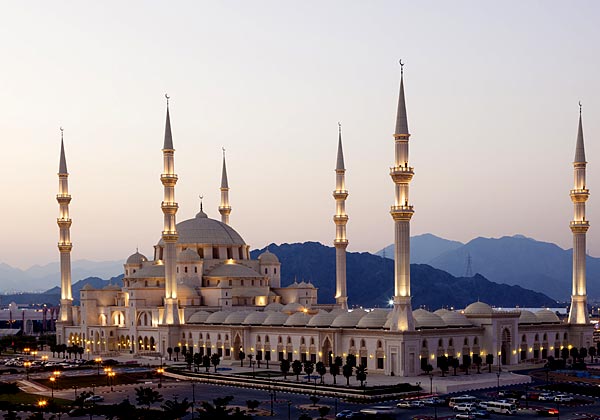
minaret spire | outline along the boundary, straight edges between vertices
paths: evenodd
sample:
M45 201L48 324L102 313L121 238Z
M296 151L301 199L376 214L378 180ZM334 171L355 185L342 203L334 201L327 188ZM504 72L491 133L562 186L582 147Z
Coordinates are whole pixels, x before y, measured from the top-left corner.
M395 164L390 170L390 174L395 186L395 202L390 212L394 221L395 231L395 294L393 299L394 305L391 321L391 330L402 331L409 331L414 330L414 323L412 315L410 285L410 221L414 213L413 206L409 204L409 184L414 174L413 168L408 165L409 157L409 150L408 146L410 135L408 129L408 125L405 101L403 77L403 64L400 59L401 75L399 97L396 122L396 128L394 136L395 144ZM392 366L391 370L396 369Z
M175 200L175 186L178 178L174 171L174 152L171 129L169 109L169 97L166 93L167 107L165 133L163 151L163 172L160 177L164 188L164 197L161 206L164 217L164 226L162 234L162 238L164 243L165 291L164 308L162 324L173 325L180 324L179 310L177 298L176 265L176 245L178 238L178 233L176 227L176 214L179 206Z
M336 213L333 219L336 226L336 236L334 241L334 245L336 250L336 302L342 309L348 309L347 300L346 275L346 249L348 245L348 241L346 235L346 225L348 221L348 216L345 210L345 202L348 196L348 192L345 187L345 170L342 143L341 125L338 121L338 129L339 133L337 157L336 170L336 188L332 194L336 202Z
M231 212L231 207L229 203L229 190L227 174L225 153L225 149L223 146L222 150L223 154L222 167L222 175L220 191L221 191L221 202L219 208L219 212L221 215L221 219L222 223L229 225L229 216Z
M71 325L73 321L72 312L72 304L73 300L71 282L71 255L72 245L70 237L70 229L72 222L69 215L69 206L71 199L68 187L68 176L64 145L63 128L61 126L61 145L58 178L59 178L59 191L56 197L59 207L59 215L57 222L59 229L59 238L58 247L60 254L61 292L61 302L59 320L62 325ZM63 331L59 331L60 343L66 343L66 338Z
M573 163L574 169L574 188L570 192L570 196L574 206L574 217L570 224L570 228L573 235L573 271L572 280L573 286L571 304L568 321L571 324L579 324L584 325L589 324L589 317L587 305L586 278L586 234L590 225L585 214L585 204L589 197L589 191L586 187L586 167L587 163L585 157L584 140L582 122L581 101L579 104L580 110L578 130L576 145L575 158Z

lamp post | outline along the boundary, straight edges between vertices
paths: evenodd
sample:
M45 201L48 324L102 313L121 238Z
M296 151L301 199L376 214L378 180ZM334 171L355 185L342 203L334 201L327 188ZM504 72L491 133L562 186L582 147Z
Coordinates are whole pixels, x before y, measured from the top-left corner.
M112 368L109 367L103 368L106 375L106 385L109 386L109 379L111 375L109 374L112 372Z
M289 400L287 401L288 407L288 420L291 420L291 406L292 402Z
M98 357L99 358L95 358L94 360L97 365L97 376L101 375L100 374L99 372L100 370L100 366L102 362L102 358Z
M25 361L23 364L26 370L26 379L29 380L29 368L31 367L32 363L28 361Z
M54 384L56 380L56 377L53 376L49 378L49 379L51 383L51 396L52 400L54 398L53 393L54 395Z
M41 413L46 406L47 405L47 401L45 400L40 400L37 405L38 405L40 412Z
M159 383L158 388L161 388L162 386L162 375L164 372L164 368L161 367L157 369L157 373L159 377Z
M500 377L501 371L499 371L496 373L497 377L497 395L499 395L500 389Z
M114 380L116 373L117 372L111 371L107 373L110 379L110 390L113 391Z
M38 353L37 351L31 351L31 353L29 353L33 356L33 360L35 360L35 358Z
M430 395L433 395L433 386L432 388L433 374L431 373L429 373L430 385Z

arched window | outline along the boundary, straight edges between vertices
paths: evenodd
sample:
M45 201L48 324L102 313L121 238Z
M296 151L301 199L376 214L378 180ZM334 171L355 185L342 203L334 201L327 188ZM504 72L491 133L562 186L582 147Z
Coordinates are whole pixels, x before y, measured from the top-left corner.
M474 345L478 345L478 337L475 337L474 340Z
M188 267L186 267L188 266L184 267L184 273L188 273Z
M257 343L260 343L261 342L261 338L259 334L257 337Z
M269 340L269 336L265 336L265 343L269 343L270 341Z
M277 274L277 268L274 268L274 274Z
M314 345L315 344L314 339L312 336L310 340L310 345Z
M448 346L451 347L453 346L453 340L451 337L449 340Z
M280 335L278 338L278 343L282 343L282 338Z
M468 346L469 345L469 341L468 338L464 338L464 342L463 344L464 346Z
M427 340L423 340L422 344L422 348L426 349L428 348L428 344ZM362 343L361 344L362 346Z
M288 336L287 339L287 344L291 344L292 342L291 337Z
M377 348L382 348L382 343L379 339L377 342Z
M269 269L265 268L265 274L268 274L268 270Z
M305 339L303 336L301 339L301 345L305 345Z
M522 342L525 343L526 341L526 336L524 333L522 337Z
M199 272L197 271L197 267L194 267L194 273L195 273Z
M350 347L355 347L355 343L354 339L351 339L350 342Z
M539 334L536 333L535 336L534 341L538 342L539 340Z
M361 347L362 348L366 347L366 344L364 339L361 339L360 345Z

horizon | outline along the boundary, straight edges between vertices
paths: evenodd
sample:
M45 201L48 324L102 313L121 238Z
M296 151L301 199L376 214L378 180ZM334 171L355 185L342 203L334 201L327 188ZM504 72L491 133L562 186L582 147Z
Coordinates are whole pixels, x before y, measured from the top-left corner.
M600 195L600 143L600 120L593 117L600 111L600 61L590 40L600 39L600 4L592 1L569 3L536 1L489 4L467 1L452 3L435 1L425 6L409 2L382 1L368 4L356 1L309 2L291 5L266 0L254 2L199 3L182 1L178 7L148 2L77 4L61 1L29 8L6 3L3 14L10 17L0 30L8 42L3 45L6 101L1 102L3 144L8 153L0 173L7 180L0 188L6 204L0 211L5 224L1 242L3 263L19 268L58 260L57 175L60 135L63 126L71 196L73 260L111 261L124 259L138 248L148 251L159 240L162 224L161 148L164 130L165 93L169 93L177 175L178 222L194 216L199 206L198 195L203 195L206 214L217 219L222 146L226 148L232 212L231 225L257 250L270 243L315 241L329 245L335 237L333 217L338 120L342 122L346 174L349 252L375 252L393 242L393 221L388 212L395 199L388 171L393 162L393 134L400 74L398 59L403 58L412 165L411 202L415 207L412 234L433 233L465 243L469 238L506 236L504 232L516 232L569 249L571 242L573 168L579 101L583 102L583 122L588 160L589 214L588 255L600 255L600 234L595 231L595 197Z

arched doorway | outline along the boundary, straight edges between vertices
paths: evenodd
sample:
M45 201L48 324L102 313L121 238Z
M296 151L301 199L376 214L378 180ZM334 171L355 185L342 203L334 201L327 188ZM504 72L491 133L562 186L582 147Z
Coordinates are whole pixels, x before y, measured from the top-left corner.
M322 361L327 367L331 365L332 363L332 348L331 343L329 337L326 337L323 343L322 350Z
M234 351L233 352L233 356L234 360L239 360L239 353L242 349L243 351L241 338L239 334L236 334L234 341L233 347Z
M502 365L510 364L509 363L510 352L511 346L511 336L510 332L506 327L502 332L501 356L501 361Z

